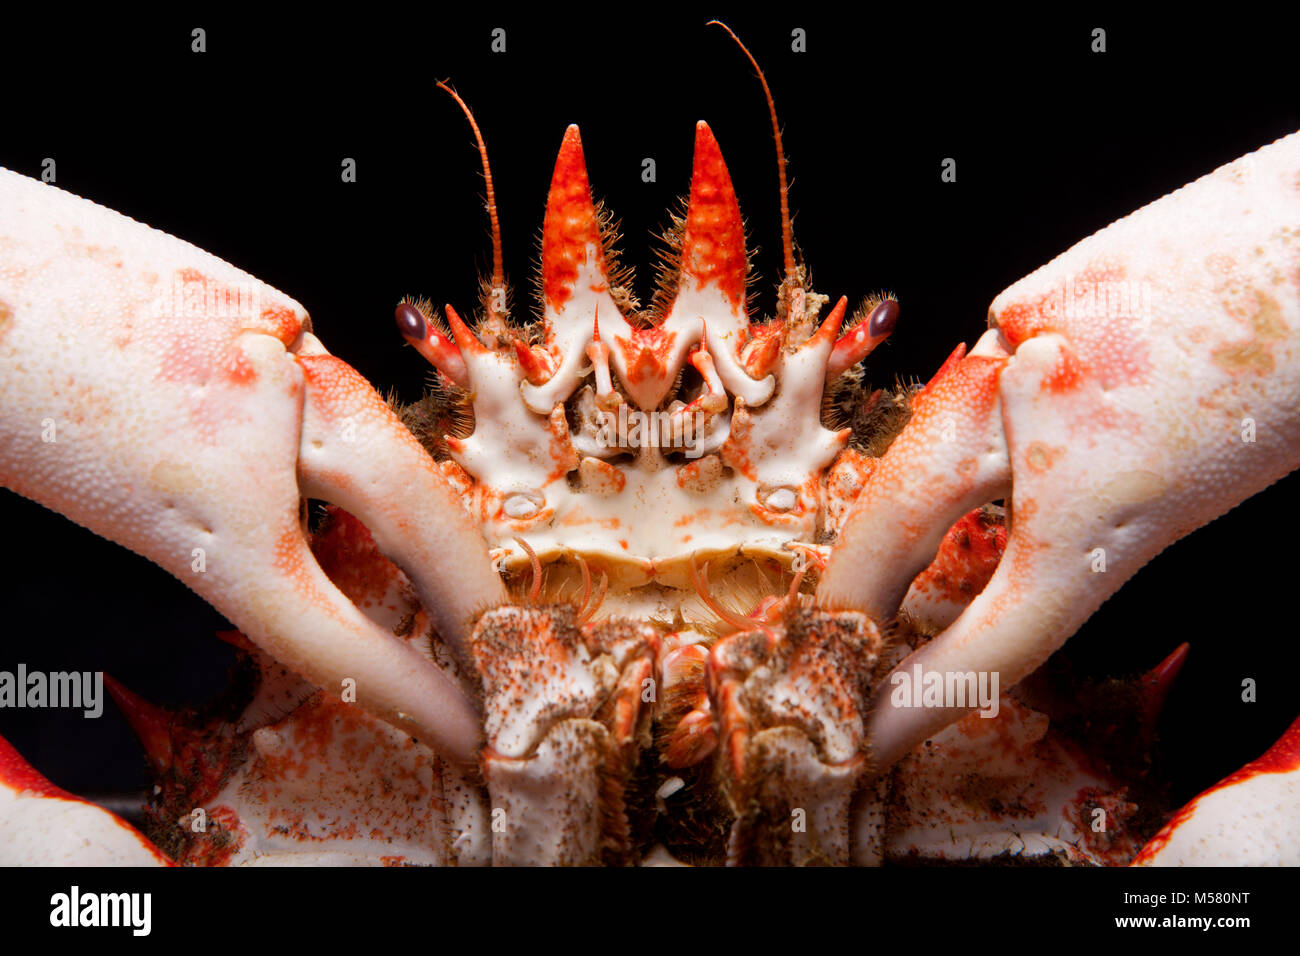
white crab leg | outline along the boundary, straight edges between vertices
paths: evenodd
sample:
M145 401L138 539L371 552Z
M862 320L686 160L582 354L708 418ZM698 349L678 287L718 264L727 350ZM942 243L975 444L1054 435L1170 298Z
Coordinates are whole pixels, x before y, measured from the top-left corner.
M911 573L927 563L956 510L998 493L996 448L1003 439L1012 483L1011 526L1006 553L987 588L948 629L899 667L941 671L998 671L1004 688L1023 678L1074 633L1099 605L1160 550L1300 466L1300 135L1292 135L1222 168L1083 241L996 298L989 313L999 348L1011 354L995 379L1001 416L991 415L992 390L938 396L889 450L846 526L817 594L823 606L865 608L884 618L894 615ZM955 708L889 707L887 679L870 727L879 763L887 765L966 711ZM947 415L955 422L955 442L970 451L958 457L929 431ZM904 516L889 542L898 549L886 562L872 536L897 515ZM946 375L965 375L974 355Z
M170 862L153 844L127 823L115 815L56 787L30 766L4 738L0 736L0 866L160 866Z
M346 501L419 588L444 636L457 645L469 634L471 612L505 599L481 538L417 444L358 375L310 344L308 318L300 304L195 247L47 185L0 169L0 483L155 561L199 593L274 657L331 692L353 678L359 701L454 759L472 761L479 733L476 709L452 681L420 654L370 622L329 581L310 553L299 522L299 471L315 492Z
M1192 800L1150 841L1134 861L1135 866L1221 866L1300 865L1300 722L1299 718L1267 753Z

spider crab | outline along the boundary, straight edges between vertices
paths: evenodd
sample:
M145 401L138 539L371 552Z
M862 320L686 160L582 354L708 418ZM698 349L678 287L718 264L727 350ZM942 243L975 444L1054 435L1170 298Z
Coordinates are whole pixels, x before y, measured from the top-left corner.
M4 485L156 561L230 618L250 677L222 714L167 714L110 680L158 775L149 840L114 816L51 785L0 740L0 844L8 862L237 863L856 863L1021 857L1091 863L1300 862L1300 722L1270 751L1169 818L1146 812L1127 778L1058 726L1061 700L1034 673L1125 580L1162 549L1300 465L1300 345L1300 133L1237 160L1088 238L997 297L976 346L960 346L923 389L890 395L861 388L858 364L895 329L899 304L877 297L855 314L813 292L794 255L775 108L785 270L773 319L750 322L744 228L722 152L706 123L697 125L689 205L673 229L659 296L644 313L629 295L592 192L577 127L564 133L548 199L541 251L541 320L526 328L511 321L486 150L474 119L493 221L494 267L475 326L411 300L397 307L398 330L438 370L433 395L399 413L317 338L301 305L199 249L49 186L0 170L0 472ZM1182 647L1131 692L1124 718L1150 717L1181 663ZM306 498L332 502L324 524L307 524ZM835 399L853 413L833 429Z

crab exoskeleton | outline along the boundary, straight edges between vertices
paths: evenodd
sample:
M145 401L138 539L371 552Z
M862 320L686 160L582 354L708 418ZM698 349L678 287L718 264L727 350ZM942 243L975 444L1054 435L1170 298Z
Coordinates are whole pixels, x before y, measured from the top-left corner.
M669 861L798 864L1032 857L1077 862L1296 862L1300 761L1296 726L1266 755L1165 821L1140 772L1098 766L1060 701L1083 691L1035 688L1034 673L1122 583L1157 552L1299 465L1300 133L1234 162L1089 238L997 297L977 345L959 348L923 389L887 394L864 388L857 365L894 331L900 307L888 296L869 300L856 316L809 289L784 215L784 269L775 317L753 323L746 294L749 265L738 202L715 136L698 124L688 206L673 228L656 302L642 312L626 287L591 189L577 127L563 134L541 241L540 321L527 327L511 321L496 229L494 266L476 322L404 301L397 326L438 371L434 396L398 414L350 367L327 352L298 303L200 250L52 187L0 170L0 475L5 485L157 561L233 621L251 678L223 713L177 717L112 688L145 741L160 782L150 812L156 846L106 813L48 785L6 743L0 751L0 826L8 859L104 862L632 863ZM1145 724L1182 658L1181 649L1113 706ZM1113 310L1089 310L1067 295L1118 284L1144 291ZM1231 445L1243 418L1269 422L1246 457ZM326 523L310 529L300 515L306 497L334 502ZM58 423L59 441L41 440L44 420Z

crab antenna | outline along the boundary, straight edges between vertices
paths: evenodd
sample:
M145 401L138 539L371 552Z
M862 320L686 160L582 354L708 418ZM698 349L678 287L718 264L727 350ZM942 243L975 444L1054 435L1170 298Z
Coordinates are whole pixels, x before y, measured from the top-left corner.
M481 160L486 187L487 204L491 227L493 248L493 270L491 286L493 294L489 299L488 312L495 317L499 315L497 305L501 305L501 313L504 313L505 302L502 247L499 222L491 172L485 141L470 109L461 97L445 81L438 81L437 85L453 97L466 115L475 136Z
M795 275L795 264L793 251L792 232L789 211L785 153L783 149L781 133L772 95L764 74L755 58L735 33L725 24L717 20L711 20L706 25L717 25L723 28L739 46L753 66L762 85L765 94L773 128L778 164L784 262L786 278L791 280Z

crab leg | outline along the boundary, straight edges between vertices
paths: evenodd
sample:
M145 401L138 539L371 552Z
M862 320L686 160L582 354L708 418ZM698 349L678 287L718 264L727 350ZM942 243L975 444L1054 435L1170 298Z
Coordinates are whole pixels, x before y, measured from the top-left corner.
M489 607L502 601L500 580L487 560L458 562L469 547L486 548L464 530L463 507L439 473L434 462L365 379L344 362L327 354L309 332L298 355L306 387L301 448L298 466L302 494L328 500L363 518L382 552L391 557L410 578L439 635L463 655L468 653L465 643L474 620ZM447 557L455 555L458 563L455 575L447 572ZM400 486L391 481L393 473L403 476Z
M820 594L831 606L860 609L881 621L893 618L913 578L931 562L945 533L959 518L985 502L1003 496L1009 489L1011 476L1001 421L1001 405L997 389L1006 354L995 345L996 333L987 333L969 357L960 346L912 402L912 419L884 456L862 492L833 552ZM870 568L870 574L849 576L843 573L851 567Z
M911 575L928 561L946 529L963 509L1003 493L1005 477L1011 477L1011 524L1006 553L988 586L949 628L898 667L943 672L998 671L1004 688L1020 680L1069 638L1099 605L1160 550L1300 466L1300 240L1300 135L1293 135L1208 175L1084 241L994 299L989 332L972 355L940 377L869 483L822 580L817 597L824 606L865 609L884 620L894 615ZM909 708L891 706L885 679L870 726L878 764L887 766L967 710L953 707ZM940 388L944 380L978 376L969 363L998 353L976 389ZM952 422L945 442L934 424Z
M169 865L170 861L147 839L119 817L54 785L28 764L6 739L0 736L0 865L7 866L150 866Z
M1294 866L1300 864L1300 719L1296 720L1268 752L1192 800L1148 843L1133 862L1140 866L1208 866L1277 865Z
M76 197L5 170L0 172L0 482L157 562L200 594L270 654L331 693L354 679L358 701L455 760L472 761L478 738L478 712L452 681L418 652L369 621L331 582L312 557L299 521L299 470L309 491L347 502L397 564L409 572L445 638L459 647L470 632L472 612L504 600L502 585L489 568L485 544L414 441L360 377L318 348L301 305L201 250ZM454 565L455 581L437 576Z

